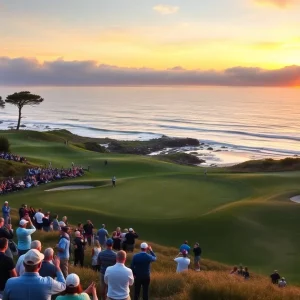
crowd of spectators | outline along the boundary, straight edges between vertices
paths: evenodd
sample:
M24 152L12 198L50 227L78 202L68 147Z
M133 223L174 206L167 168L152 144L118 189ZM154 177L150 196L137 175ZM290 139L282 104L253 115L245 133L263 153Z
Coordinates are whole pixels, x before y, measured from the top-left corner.
M84 224L79 222L75 228L70 228L66 215L59 221L58 215L50 216L50 212L44 212L41 208L36 210L23 204L19 211L20 220L17 230L13 232L10 220L10 210L7 200L3 206L3 218L0 218L0 264L1 268L0 281L0 298L8 300L51 299L52 295L59 295L56 299L62 300L75 299L91 299L98 300L96 285L93 281L84 292L81 286L79 277L76 273L69 274L69 267L72 256L75 266L89 266L95 271L99 273L100 281L100 299L115 300L115 299L130 300L130 286L134 284L134 300L138 300L141 292L143 300L148 300L151 272L151 264L158 259L151 246L144 242L139 245L140 252L134 254L130 265L126 266L127 253L135 251L136 240L139 236L133 228L125 229L117 227L110 235L104 223L97 231L90 219ZM176 272L181 273L189 270L200 271L200 264L202 250L197 242L191 248L186 240L179 248L179 252L174 260L177 264ZM42 244L39 240L32 241L31 236L37 231L57 231L57 244L50 248L46 248L42 254ZM249 280L250 276L248 268L241 265L233 268L230 274L241 276ZM280 287L286 287L286 281L275 271L271 276L272 283L276 284ZM17 238L16 253L19 257L16 266L13 261L12 249L9 243L14 237L14 233ZM91 248L91 262L84 264L85 252ZM194 257L194 267L190 267L192 253Z
M24 157L10 153L4 152L0 152L0 159L8 160L22 163L27 163L27 159Z
M10 177L4 180L0 184L0 195L3 195L9 193L26 189L59 180L63 179L79 177L84 175L84 171L82 167L74 166L67 168L61 168L61 169L49 167L48 168L44 167L29 168L26 172L25 176L23 178L15 179L14 177Z

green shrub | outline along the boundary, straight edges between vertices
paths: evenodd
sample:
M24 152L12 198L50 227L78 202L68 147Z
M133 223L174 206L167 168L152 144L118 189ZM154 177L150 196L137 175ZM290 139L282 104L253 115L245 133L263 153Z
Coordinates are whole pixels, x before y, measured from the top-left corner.
M10 144L7 138L2 136L0 136L0 151L9 152L10 148Z

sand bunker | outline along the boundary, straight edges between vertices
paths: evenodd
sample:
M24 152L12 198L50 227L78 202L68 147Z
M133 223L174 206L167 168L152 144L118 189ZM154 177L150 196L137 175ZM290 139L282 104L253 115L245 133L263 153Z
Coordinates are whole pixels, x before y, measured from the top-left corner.
M47 190L44 190L48 192L51 191L56 191L73 190L90 189L94 188L94 186L82 185L71 185L67 186L64 186L51 189Z
M300 195L296 195L298 196L291 197L290 200L296 203L299 203L300 205Z

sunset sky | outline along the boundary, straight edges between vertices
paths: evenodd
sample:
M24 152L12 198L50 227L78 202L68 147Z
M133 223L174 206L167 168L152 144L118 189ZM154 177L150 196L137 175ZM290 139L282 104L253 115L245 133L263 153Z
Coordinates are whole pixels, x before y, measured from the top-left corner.
M272 70L294 65L300 65L300 0L157 0L48 0L0 0L0 38L1 42L0 57L35 59L40 63L60 60L67 61L93 61L97 64L131 68L149 68L160 70L178 67L189 70L199 69L219 71L238 66L246 68L253 67Z

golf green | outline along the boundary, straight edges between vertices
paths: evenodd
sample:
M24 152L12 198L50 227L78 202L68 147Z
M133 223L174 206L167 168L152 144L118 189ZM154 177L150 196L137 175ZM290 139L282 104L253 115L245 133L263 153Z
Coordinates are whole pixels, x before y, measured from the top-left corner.
M298 271L300 247L299 229L300 221L300 205L289 200L291 196L300 194L300 172L242 174L219 171L209 171L207 178L201 168L184 166L159 161L154 158L132 155L102 154L85 150L71 144L66 146L61 138L52 133L24 132L1 132L8 137L12 145L12 152L28 157L31 162L43 165L52 162L53 167L70 166L72 162L85 167L90 166L90 171L80 178L56 182L1 197L8 201L13 208L17 209L23 203L59 214L59 216L67 215L71 223L85 222L86 219L91 219L97 227L106 222L109 231L113 231L117 226L134 228L143 240L147 240L167 245L178 246L186 239L192 244L198 241L201 245L204 257L230 264L245 264L253 271L268 274L276 269L291 282L297 283L300 279ZM49 189L73 184L80 185L93 185L95 189L45 192ZM117 178L117 188L112 188L110 179L114 174ZM104 160L108 160L108 166L104 165Z

